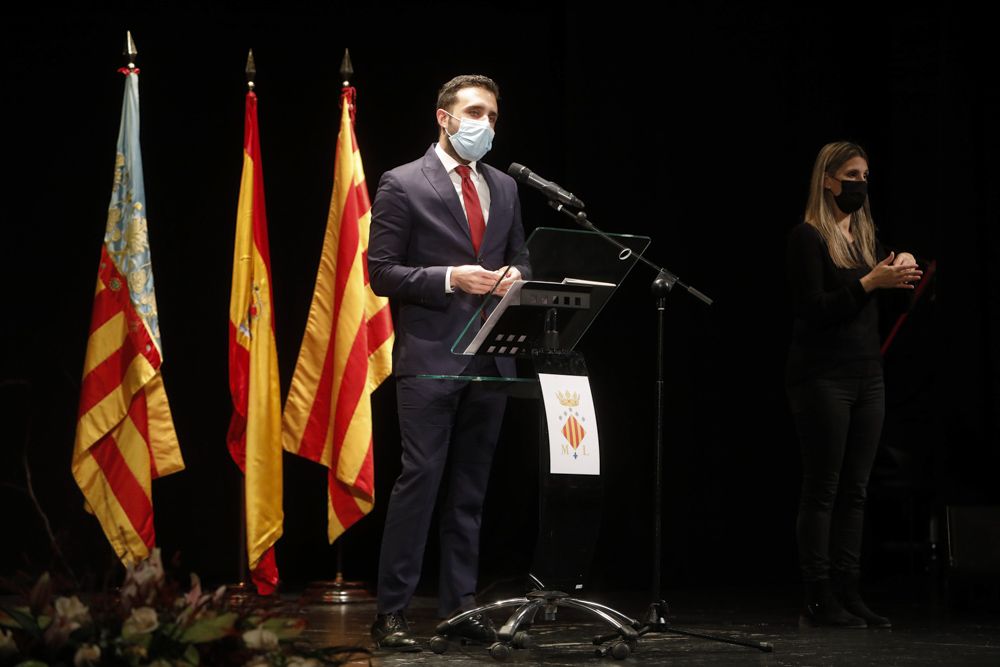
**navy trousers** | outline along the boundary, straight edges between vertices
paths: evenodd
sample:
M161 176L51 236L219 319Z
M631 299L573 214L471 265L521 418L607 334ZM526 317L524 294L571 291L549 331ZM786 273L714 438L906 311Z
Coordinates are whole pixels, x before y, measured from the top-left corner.
M482 509L494 453L506 404L506 396L502 391L483 387L481 383L401 377L397 379L397 398L402 450L402 470L394 485L389 501L380 553L378 587L378 613L400 612L408 606L419 581L430 523L442 482L446 486L439 517L441 554L438 611L442 617L476 606L474 596L478 574L479 544ZM477 372L483 375L497 375L493 361L476 359L472 364L482 366ZM443 480L447 464L448 478Z

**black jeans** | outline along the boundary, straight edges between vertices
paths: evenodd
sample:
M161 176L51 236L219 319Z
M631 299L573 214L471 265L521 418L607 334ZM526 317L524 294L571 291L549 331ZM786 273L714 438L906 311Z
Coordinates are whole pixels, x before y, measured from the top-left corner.
M789 387L788 395L802 454L803 480L797 523L797 536L801 572L804 582L828 579L831 571L853 576L859 573L866 488L880 438L885 409L883 377L878 375L858 378L814 378Z

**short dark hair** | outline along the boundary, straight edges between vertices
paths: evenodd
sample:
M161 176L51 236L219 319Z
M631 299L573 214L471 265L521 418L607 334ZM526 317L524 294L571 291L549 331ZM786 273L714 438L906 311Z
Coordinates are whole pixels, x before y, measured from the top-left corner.
M456 76L442 86L439 91L436 108L450 110L456 101L457 93L463 89L472 87L481 88L491 92L498 101L500 97L499 88L495 81L484 75L473 74Z

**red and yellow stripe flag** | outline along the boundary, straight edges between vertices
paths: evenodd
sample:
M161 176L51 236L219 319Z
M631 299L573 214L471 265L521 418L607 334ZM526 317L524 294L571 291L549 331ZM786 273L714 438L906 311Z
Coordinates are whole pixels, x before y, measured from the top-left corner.
M372 425L370 395L391 372L391 351L394 338L388 299L375 296L368 284L367 259L371 207L353 124L355 89L345 86L341 99L342 112L336 152L333 192L316 283L305 332L283 416L283 445L286 450L329 467L328 488L328 537L331 543L355 522L371 510L374 500L374 479L372 461Z
M260 594L272 594L279 582L273 547L283 531L280 390L274 328L269 252L257 115L257 97L251 90L246 97L244 152L233 260L233 274L230 303L229 346L230 389L234 408L227 439L231 455L245 475L246 546L251 575Z
M155 545L151 480L184 468L160 371L162 357L148 236L139 135L138 69L123 69L126 81L115 168L115 177L98 274L84 368L71 472L84 495L87 509L94 513L113 549L127 566L145 559Z

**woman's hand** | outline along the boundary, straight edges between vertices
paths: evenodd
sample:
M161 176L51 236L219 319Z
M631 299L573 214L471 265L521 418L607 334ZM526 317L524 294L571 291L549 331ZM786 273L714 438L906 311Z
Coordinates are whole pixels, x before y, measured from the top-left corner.
M897 257L893 251L888 256L880 262L867 274L861 278L861 284L867 293L879 288L894 289L914 289L915 285L922 275L922 271L918 268L912 255L908 253L902 253Z

